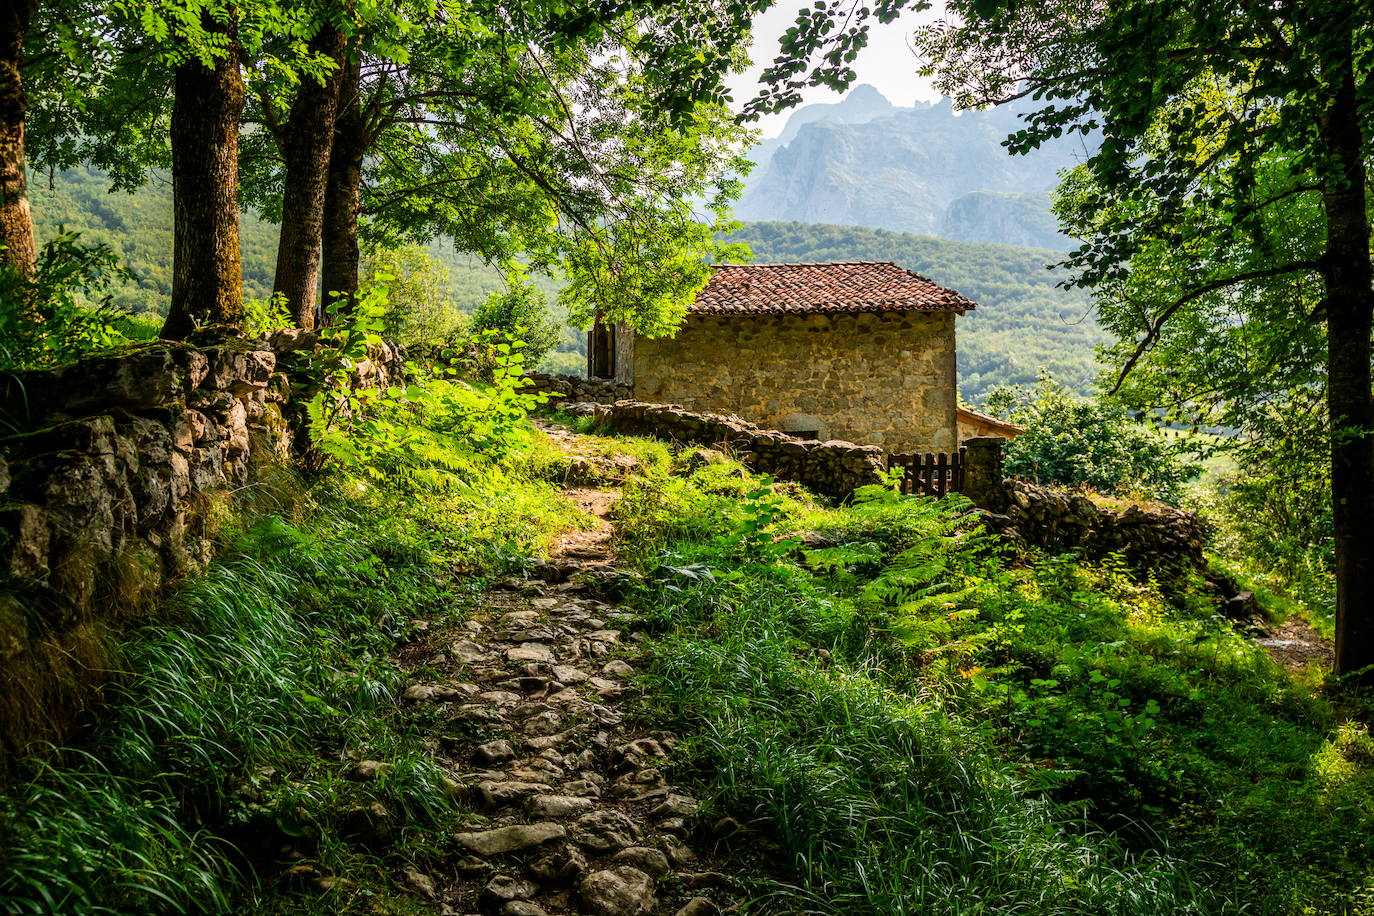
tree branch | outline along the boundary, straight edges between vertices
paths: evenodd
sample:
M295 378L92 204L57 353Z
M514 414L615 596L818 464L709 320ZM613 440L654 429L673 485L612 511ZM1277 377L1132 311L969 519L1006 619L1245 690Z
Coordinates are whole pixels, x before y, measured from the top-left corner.
M1144 337L1138 344L1122 368L1109 394L1116 394L1139 361L1157 342L1166 323L1187 303L1219 290L1248 281L1283 275L1290 273L1317 270L1321 265L1318 259L1293 262L1283 266L1247 272L1205 284L1183 295L1164 308L1155 319Z

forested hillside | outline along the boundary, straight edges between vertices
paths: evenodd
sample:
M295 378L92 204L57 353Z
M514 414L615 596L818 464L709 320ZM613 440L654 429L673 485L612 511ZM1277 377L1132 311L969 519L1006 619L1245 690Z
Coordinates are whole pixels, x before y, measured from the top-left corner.
M1091 317L1086 296L1056 288L1056 276L1044 267L1058 257L1051 251L955 241L866 228L785 222L748 224L734 237L749 244L756 261L892 260L962 292L979 303L979 309L961 319L959 346L961 396L978 403L992 386L1033 382L1043 368L1077 392L1088 390L1097 371L1092 349L1107 339ZM84 244L106 243L133 275L113 289L113 306L137 313L163 315L170 291L172 215L170 178L158 172L138 193L110 192L108 179L96 169L81 167L40 177L34 184L34 210L40 238L50 238L60 227L80 233ZM439 239L426 249L446 267L450 300L467 313L504 284L497 271ZM259 299L270 295L278 227L246 211L241 223L245 294ZM559 370L577 370L584 334L567 328Z
M757 262L890 260L955 289L977 302L978 309L961 317L958 326L960 396L977 404L996 385L1033 383L1043 369L1075 391L1087 391L1098 371L1093 348L1109 339L1092 317L1088 296L1056 287L1062 276L1045 268L1059 257L1054 251L955 241L861 227L807 224L795 222L748 223L732 238L748 243Z
M50 238L60 229L79 233L84 244L107 244L133 276L115 287L111 304L124 311L164 315L171 287L173 218L170 175L153 171L150 182L134 193L111 191L109 178L97 169L84 166L35 177L31 189L36 228L40 241ZM259 299L270 296L279 228L250 210L241 215L240 231L245 294ZM426 249L445 265L451 300L469 312L491 293L503 287L499 273L476 258L456 252L451 244L439 239Z
M111 190L109 177L96 168L81 166L35 177L32 192L36 231L40 243L51 239L60 231L79 234L80 245L107 245L129 276L116 280L107 291L111 306L119 311L160 319L166 315L172 284L172 238L173 212L170 175L153 171L147 184L134 193ZM438 262L437 276L445 288L428 291L470 316L491 294L506 288L499 271L472 255L457 251L451 240L440 238L423 247L423 253ZM279 227L263 219L250 209L241 214L240 225L244 296L263 300L271 296ZM556 348L547 355L543 368L563 372L580 372L585 359L585 333L569 325L555 303L551 306L563 330ZM556 287L547 277L536 277L536 284L553 304ZM400 259L414 265L415 257Z

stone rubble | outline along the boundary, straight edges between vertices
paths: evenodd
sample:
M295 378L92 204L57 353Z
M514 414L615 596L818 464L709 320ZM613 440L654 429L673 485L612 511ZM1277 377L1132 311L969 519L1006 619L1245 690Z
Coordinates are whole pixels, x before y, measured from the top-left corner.
M426 632L438 652L418 655L432 674L401 692L404 700L434 719L437 732L471 734L471 739L436 742L461 795L473 811L467 829L453 837L465 855L428 875L408 870L398 875L397 886L438 903L445 914L577 914L581 916L700 916L735 911L742 894L739 880L701 867L714 846L712 820L700 821L701 802L670 783L664 772L678 741L674 734L638 728L625 705L634 697L638 640L633 616L594 597L602 593L587 582L591 564L574 564L560 584L514 579L485 595L485 608L460 627L465 638ZM353 770L378 774L385 761L361 761ZM697 837L707 837L708 848L692 849Z

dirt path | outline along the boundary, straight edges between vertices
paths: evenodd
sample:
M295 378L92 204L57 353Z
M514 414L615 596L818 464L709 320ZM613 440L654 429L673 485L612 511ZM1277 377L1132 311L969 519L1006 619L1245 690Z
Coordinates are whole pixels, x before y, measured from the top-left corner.
M1268 635L1255 640L1256 644L1266 649L1272 658L1292 673L1302 672L1314 660L1325 670L1330 671L1334 665L1335 655L1332 641L1324 637L1303 620L1291 617L1280 624L1266 627Z
M453 632L429 634L425 646L407 650L411 669L439 672L407 688L406 701L430 709L436 756L477 814L455 839L464 854L429 875L407 870L404 881L446 914L593 914L597 916L699 916L735 910L745 888L715 854L716 840L738 825L699 816L699 801L670 784L661 767L678 742L675 734L639 727L632 716L635 671L642 662L635 615L600 598L599 586L614 568L608 513L619 494L612 490L574 487L565 493L596 520L594 528L567 532L558 540L552 559L533 570L543 581L509 580L485 595L476 614ZM555 429L553 438L572 455L578 454L575 436Z

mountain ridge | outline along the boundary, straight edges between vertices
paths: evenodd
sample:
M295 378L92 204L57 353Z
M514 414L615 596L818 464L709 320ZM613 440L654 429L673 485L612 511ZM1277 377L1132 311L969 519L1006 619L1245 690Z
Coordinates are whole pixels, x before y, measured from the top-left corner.
M780 136L761 144L749 155L758 165L748 179L735 213L743 221L791 221L860 226L975 241L1065 250L1072 243L1061 235L1049 211L1049 193L1058 183L1060 170L1074 166L1086 148L1082 139L1063 138L1023 156L1011 156L1002 145L1006 137L1021 127L1020 116L1029 106L1010 105L979 111L955 112L949 99L906 107L894 106L873 87L862 84L839 102L806 106L795 111Z

